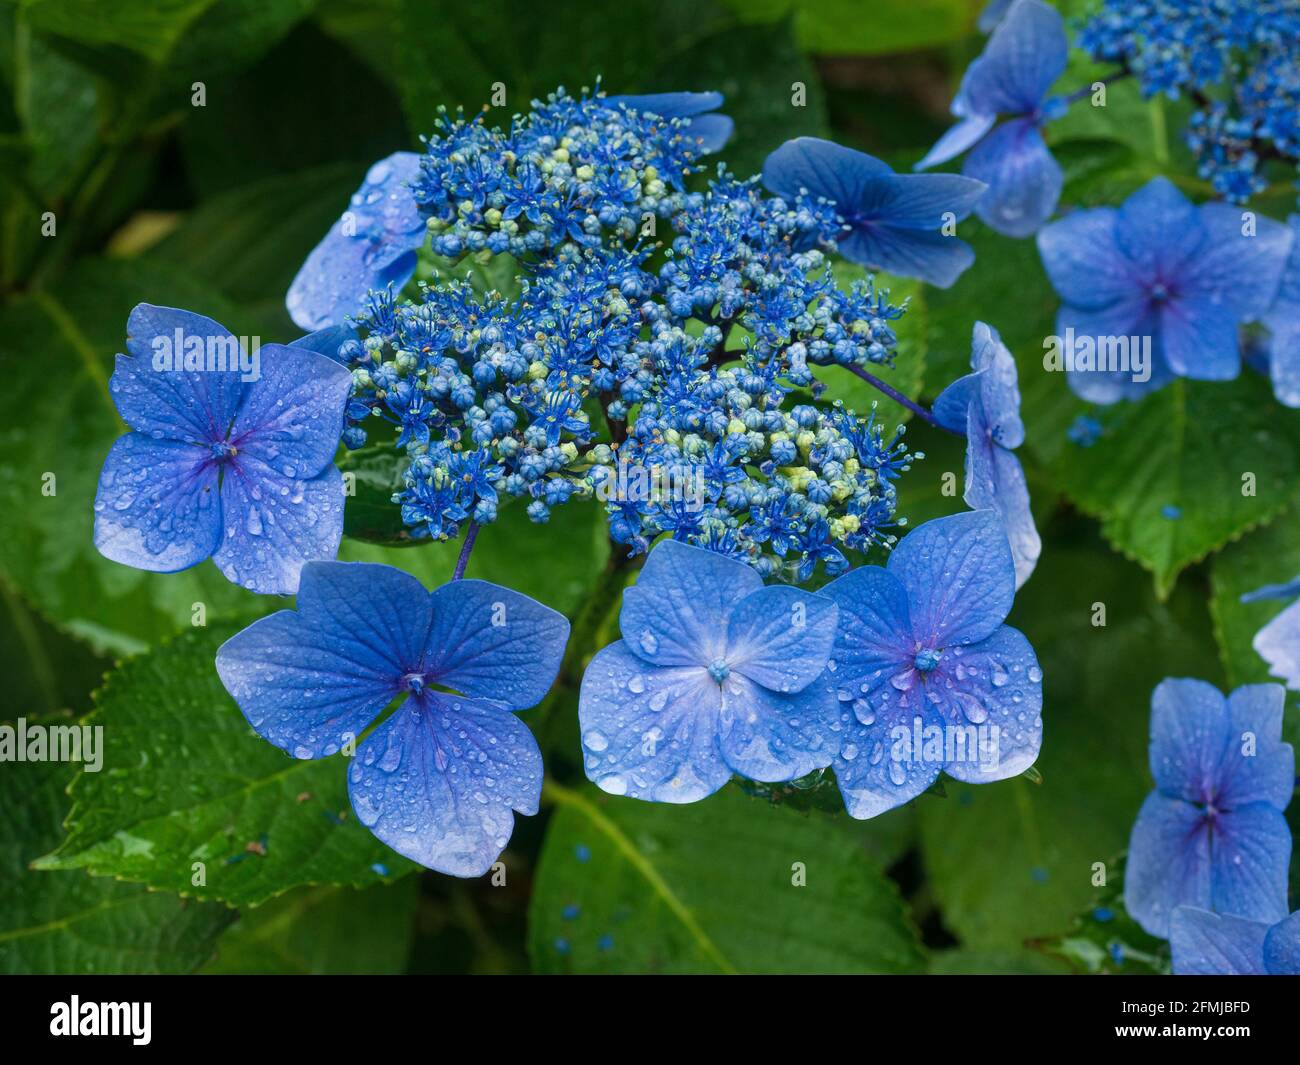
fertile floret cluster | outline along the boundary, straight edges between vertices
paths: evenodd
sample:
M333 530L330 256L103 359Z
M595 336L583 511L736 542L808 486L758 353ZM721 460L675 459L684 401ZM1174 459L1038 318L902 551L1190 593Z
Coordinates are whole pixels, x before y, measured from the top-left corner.
M558 92L503 130L444 113L411 185L439 257L459 263L408 300L373 292L353 321L360 335L339 350L355 376L345 443L359 448L378 417L393 425L410 461L397 501L415 536L455 537L464 522L491 523L503 496L525 498L531 519L546 522L551 508L576 496L604 500L612 537L639 554L661 532L749 561L765 573L807 579L820 560L831 573L846 564L842 549L891 542L895 503L892 479L912 461L898 433L822 399L817 366L892 364L897 343L891 324L905 312L865 279L838 286L826 256L846 227L832 203L803 194L778 199L720 169L705 189L690 188L706 144L688 118L667 118L620 99ZM499 279L489 286L466 265Z
M1267 186L1259 167L1269 158L1300 158L1300 61L1294 43L1300 34L1300 5L1294 0L1104 0L1099 11L1083 26L1078 43L1098 59L1119 62L1139 76L1145 95L1189 96L1199 105L1187 128L1187 140L1197 157L1201 176L1212 182L1219 195L1239 203Z

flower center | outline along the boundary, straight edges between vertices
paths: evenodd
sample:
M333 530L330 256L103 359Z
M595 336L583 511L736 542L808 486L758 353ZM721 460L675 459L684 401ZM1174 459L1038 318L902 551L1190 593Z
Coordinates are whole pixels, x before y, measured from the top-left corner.
M942 656L942 652L935 649L926 648L918 651L914 658L914 665L916 669L924 673L928 673L936 667Z
M729 668L725 662L720 659L713 662L708 668L709 675L720 685L729 675Z
M214 458L218 461L224 461L234 457L237 453L237 449L232 445L225 441L214 442L210 446L210 450Z
M411 673L403 676L403 684L410 692L417 695L421 694L425 686L425 675L418 673Z

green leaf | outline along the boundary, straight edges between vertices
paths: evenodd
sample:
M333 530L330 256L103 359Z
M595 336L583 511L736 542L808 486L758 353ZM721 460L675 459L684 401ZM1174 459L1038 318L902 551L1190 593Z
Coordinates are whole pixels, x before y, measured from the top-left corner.
M237 924L223 935L217 946L217 957L201 970L206 974L319 975L345 974L390 975L405 972L420 884L419 877L407 877L395 884L378 886L358 891L330 886L301 888L243 912Z
M308 21L299 25L239 78L221 80L209 87L206 107L191 109L181 130L181 145L190 182L204 198L277 175L292 175L344 161L354 166L356 177L333 212L332 222L347 208L346 196L356 189L368 165L399 150L418 150L418 146L405 128L400 103L390 87L349 50ZM250 138L248 133L269 127L272 135ZM275 101L274 120L268 122L267 101ZM284 292L266 293L282 299Z
M305 259L346 208L365 171L364 165L345 163L257 180L206 199L172 234L150 251L149 258L174 263L210 280L227 297L246 311L256 310L259 327L275 330L264 339L291 339L302 333L289 319L284 300L291 283Z
M312 761L295 760L256 735L222 686L214 666L216 649L235 629L226 625L186 634L119 667L96 696L97 708L87 723L104 726L104 766L99 773L82 772L69 788L73 801L67 837L57 851L41 860L41 868L84 869L184 895L252 906L302 884L374 885L416 868L382 844L353 817L346 791L344 755Z
M73 770L66 764L53 762L7 763L0 774L0 806L6 814L0 821L0 974L181 973L192 971L210 957L218 937L236 915L225 907L193 901L75 872L35 872L28 864L59 840L61 822L69 804L64 791Z
M1083 511L1100 519L1107 540L1154 575L1159 595L1167 595L1180 571L1251 529L1275 519L1295 497L1300 461L1300 425L1274 404L1267 381L1250 372L1232 382L1195 382L1178 380L1136 403L1119 403L1094 413L1103 426L1103 435L1092 447L1064 449L1058 467L1060 487Z
M113 46L127 49L155 62L161 62L191 22L213 4L215 0L151 0L149 4L104 3L99 0L24 0L24 12L33 27L87 45L97 47Z
M1270 675L1267 663L1253 650L1252 641L1259 630L1290 604L1288 600L1273 599L1242 603L1239 596L1270 584L1282 583L1300 575L1300 538L1296 533L1300 517L1300 508L1293 507L1281 517L1264 528L1229 545L1213 559L1211 608L1221 657L1230 685L1234 687L1249 683L1276 682L1277 678Z
M945 925L969 948L1015 949L1031 938L1057 933L1090 903L1093 863L1107 862L1125 847L1140 804L1151 786L1146 760L1150 698L1154 686L1166 676L1197 676L1220 684L1204 595L1187 585L1161 603L1135 567L1109 552L1084 529L1058 522L1044 532L1053 549L1045 552L1033 576L1019 593L1009 623L1024 632L1037 652L1044 675L1043 746L1036 766L1043 781L1036 785L1023 777L978 787L945 780L946 798L919 798L923 860Z
M393 494L405 488L404 474L411 460L405 452L395 449L391 440L364 446L344 453L337 463L345 478L345 487L353 493L347 500L344 517L344 534L350 538L367 543L391 547L407 547L419 545L423 542L413 537L410 528L403 521L400 506L392 501Z
M512 588L572 617L579 608L611 552L603 508L592 501L576 499L554 508L547 524L532 523L521 500L506 500L500 508L497 521L480 529L465 575ZM450 580L463 540L419 544L416 548L383 546L344 539L339 558L350 561L368 561L394 565L417 577L430 589Z
M891 3L886 10L866 12L853 0L726 0L746 20L765 21L792 15L800 44L807 51L837 55L881 55L913 49L932 48L960 40L973 32L976 8L963 0L913 0Z
M10 719L21 714L42 716L65 710L83 713L90 709L89 693L97 686L111 663L82 642L57 629L30 607L16 591L0 579L0 615L11 638L0 641L0 676L4 676L8 699L6 708L0 711L0 719Z
M7 460L0 468L0 512L22 516L0 540L0 572L42 615L88 642L97 652L128 653L190 624L196 604L203 604L209 621L221 616L251 618L266 612L270 603L228 582L209 561L179 574L144 573L106 560L93 546L93 503L101 465L116 437L125 431L107 390L115 353L124 348L126 320L131 307L142 301L183 307L215 317L238 335L246 332L230 306L176 267L132 261L83 260L56 287L21 298L0 311L0 360L5 367L5 388L0 391L0 443Z
M921 965L921 952L896 890L861 847L853 826L798 814L728 789L697 804L671 807L607 797L586 786L576 792L549 784L544 795L556 803L536 875L529 915L529 946L536 972L913 972ZM806 874L806 886L794 886L800 867Z

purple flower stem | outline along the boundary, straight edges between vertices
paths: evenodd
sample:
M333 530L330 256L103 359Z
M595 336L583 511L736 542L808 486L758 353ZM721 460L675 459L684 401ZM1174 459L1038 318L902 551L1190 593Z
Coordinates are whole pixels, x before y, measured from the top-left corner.
M464 541L458 558L452 578L453 581L462 579L479 530L477 523L471 520L467 528Z
M871 373L855 365L845 365L848 370L930 424L944 431L963 438L967 435L960 431L951 429L939 423L930 411L910 399Z

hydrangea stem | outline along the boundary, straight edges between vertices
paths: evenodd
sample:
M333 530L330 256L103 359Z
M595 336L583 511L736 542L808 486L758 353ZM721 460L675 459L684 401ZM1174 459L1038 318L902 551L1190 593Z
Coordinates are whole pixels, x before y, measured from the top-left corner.
M947 427L938 422L932 413L871 373L855 365L845 365L848 370L933 426L957 436L964 437L964 433Z
M478 524L471 520L467 528L464 541L458 558L452 578L453 581L462 579L479 530Z

